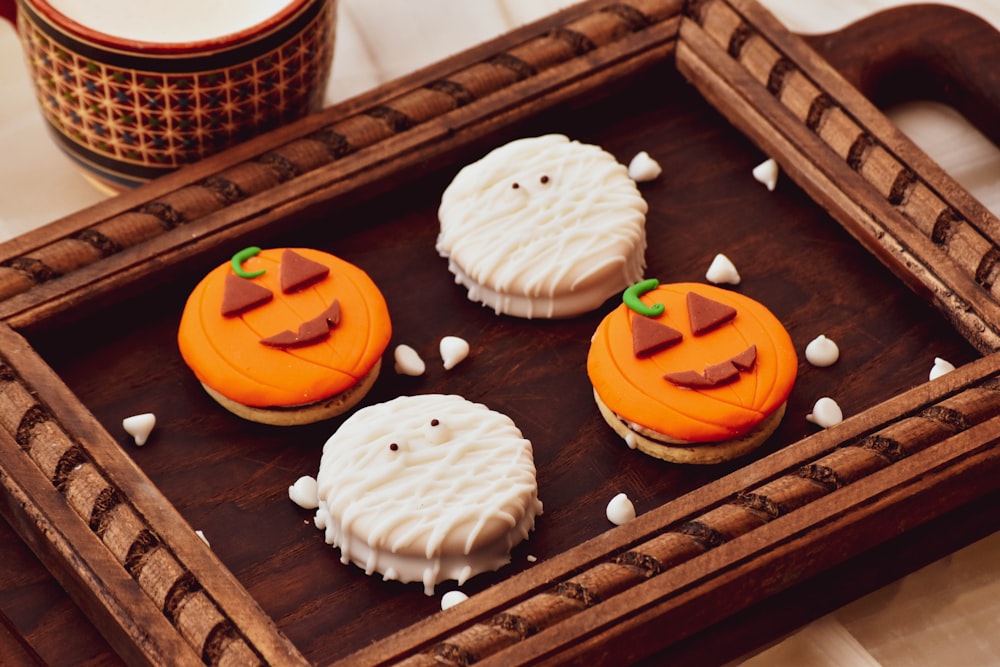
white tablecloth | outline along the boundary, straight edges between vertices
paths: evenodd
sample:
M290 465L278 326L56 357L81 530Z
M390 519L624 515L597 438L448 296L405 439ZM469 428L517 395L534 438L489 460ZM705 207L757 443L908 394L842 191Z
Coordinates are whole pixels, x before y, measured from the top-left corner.
M804 627L772 647L740 662L757 667L776 665L882 665L887 666L964 665L1000 665L1000 533L976 543ZM567 5L564 0L341 0L335 63L327 97L330 102L342 100ZM51 143L42 124L24 70L20 49L11 26L0 22L0 242L100 200L102 196L91 188ZM909 105L890 114L908 134L994 213L1000 213L1000 152L952 111L933 105ZM795 32L830 32L881 8L903 4L903 0L840 0L836 3L813 0L759 0ZM978 14L1000 28L1000 0L968 0L949 3Z

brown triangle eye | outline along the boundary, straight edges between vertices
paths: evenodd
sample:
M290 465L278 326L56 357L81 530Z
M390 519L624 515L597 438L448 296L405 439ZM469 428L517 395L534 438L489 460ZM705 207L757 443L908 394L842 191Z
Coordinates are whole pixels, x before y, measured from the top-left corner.
M324 279L329 275L329 268L303 256L287 248L282 255L280 265L280 281L282 293L288 294L303 289Z
M232 274L226 274L221 310L222 315L228 318L235 317L270 302L273 298L273 293L265 287L248 279Z
M656 353L681 342L683 335L680 331L638 314L633 314L632 320L633 342L633 349L635 356L639 358L651 356Z
M735 318L737 311L733 307L708 298L694 292L688 292L687 299L689 322L693 334L699 336L713 330Z

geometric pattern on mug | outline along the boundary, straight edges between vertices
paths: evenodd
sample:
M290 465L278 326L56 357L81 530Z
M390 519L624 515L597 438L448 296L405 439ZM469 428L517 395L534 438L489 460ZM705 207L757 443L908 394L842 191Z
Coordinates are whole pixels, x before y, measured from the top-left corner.
M163 74L108 66L69 52L46 35L22 11L19 22L28 63L43 114L50 124L68 139L92 151L128 163L169 168L196 161L248 137L304 115L313 100L324 93L319 78L328 76L331 46L328 36L332 26L328 10L324 10L303 30L282 45L239 65L206 71Z

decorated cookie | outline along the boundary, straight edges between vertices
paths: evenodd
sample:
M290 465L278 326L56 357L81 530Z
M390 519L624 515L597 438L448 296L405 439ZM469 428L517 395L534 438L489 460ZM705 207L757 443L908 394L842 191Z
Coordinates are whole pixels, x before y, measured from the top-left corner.
M797 374L797 358L788 333L774 315L761 304L736 292L698 283L659 285L656 280L646 280L627 289L622 303L599 324L588 355L588 372L601 413L616 432L632 447L667 461L686 463L715 463L739 456L757 448L778 425Z
M646 203L624 165L600 147L573 141L562 135L547 135L510 142L460 170L443 194L439 209L440 231L436 246L458 282L467 288L469 297L501 313L528 318L572 317L599 307L605 300L641 278L644 269Z
M461 584L478 573L497 569L509 561L511 548L526 538L542 508L537 493L532 447L509 417L458 396L437 394L402 397L360 409L349 417L325 444L318 476L318 508L315 519L327 542L340 549L343 563L354 562L368 574L379 573L384 579L423 583L426 594L431 595L436 584L452 578Z
M193 290L183 312L177 338L182 356L209 394L225 407L245 419L271 424L286 425L313 422L344 412L362 399L378 376L382 354L390 340L391 326L386 303L378 288L361 269L329 254L311 249L247 249L209 273Z

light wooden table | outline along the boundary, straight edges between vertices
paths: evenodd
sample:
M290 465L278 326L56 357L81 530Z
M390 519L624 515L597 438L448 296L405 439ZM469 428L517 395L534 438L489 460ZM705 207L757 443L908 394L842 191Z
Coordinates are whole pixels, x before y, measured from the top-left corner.
M1000 665L1000 534L995 534L905 577L802 628L775 645L739 662L756 667L775 665ZM328 102L337 102L570 4L564 0L425 0L419 3L402 0L341 0L334 72L327 91ZM89 186L47 138L25 74L18 44L11 26L0 24L0 242L101 200L102 196ZM949 109L929 104L912 104L889 112L898 125L994 213L1000 214L1000 151ZM793 31L808 33L832 31L882 8L906 3L893 0L847 0L835 3L795 0L760 0ZM972 11L1000 28L1000 0L969 0L946 3Z

